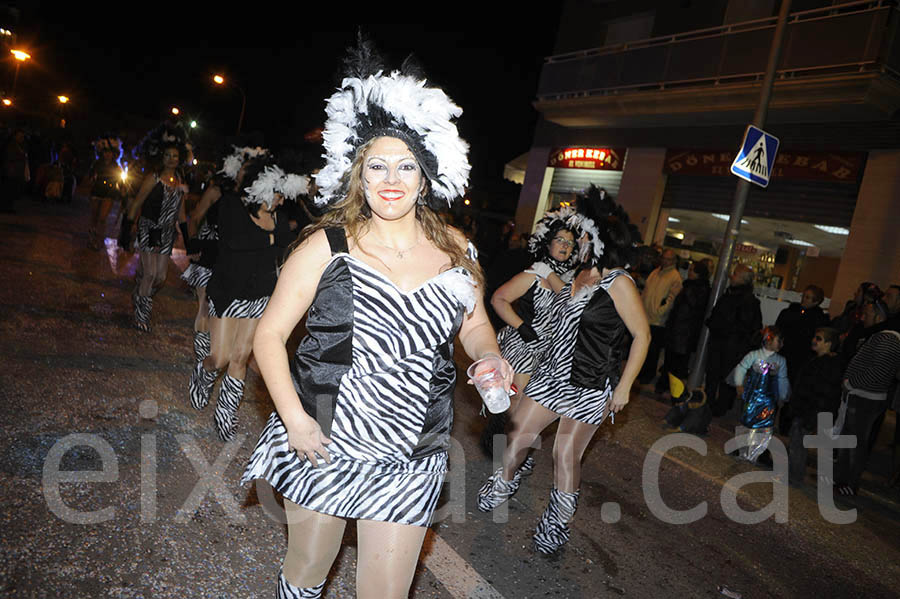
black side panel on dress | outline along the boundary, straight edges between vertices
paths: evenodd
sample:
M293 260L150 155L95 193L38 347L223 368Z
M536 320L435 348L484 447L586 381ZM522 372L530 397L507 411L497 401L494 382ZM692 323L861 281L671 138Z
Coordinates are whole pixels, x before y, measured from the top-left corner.
M529 287L525 294L520 297L516 302L515 311L524 322L530 325L533 321L535 312L534 305L534 298L535 288L539 283L536 277L535 282Z
M454 349L452 336L446 343L437 348L433 361L433 373L430 383L428 404L425 415L421 434L411 455L411 459L420 459L449 449L449 439L453 421L452 401L456 382L456 368L453 359ZM465 311L460 308L455 321L453 330L459 331Z
M599 288L585 307L580 319L573 356L570 381L573 385L596 389L604 389L608 376L610 385L614 388L620 377L619 368L626 328L615 307L613 300L606 290Z
M162 182L157 182L145 199L141 207L141 216L155 222L159 220L161 214L164 192Z
M294 385L306 413L317 420L325 436L330 435L341 378L351 368L352 354L353 304L352 277L349 268L342 259L335 259L323 272L306 320L307 336L301 341L291 365L291 372ZM325 229L333 254L346 251L347 243L342 229Z

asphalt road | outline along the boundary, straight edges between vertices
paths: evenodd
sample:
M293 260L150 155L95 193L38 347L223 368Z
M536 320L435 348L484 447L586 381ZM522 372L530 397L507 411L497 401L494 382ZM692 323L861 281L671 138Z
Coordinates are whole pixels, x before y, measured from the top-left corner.
M136 259L108 244L105 252L87 249L86 202L66 206L21 202L18 215L0 215L0 408L4 422L0 432L0 597L271 597L287 534L269 487L240 487L238 479L272 405L259 375L250 369L235 442L223 446L213 432L211 406L199 413L189 406L187 387L192 361L191 327L197 304L177 276L186 264L183 252L175 254L166 287L155 297L152 333L142 335L130 326L130 295ZM897 597L900 586L900 491L886 487L889 458L885 438L880 439L861 497L838 503L839 510L857 509L850 524L827 523L817 508L813 470L803 490L772 482L745 484L740 475L767 473L735 461L723 452L732 422L717 423L705 439L670 437L660 424L666 407L646 392L635 394L627 410L599 432L585 456L581 496L570 545L551 559L532 552L529 541L550 489L552 428L545 435L534 472L503 512L484 514L475 509L475 492L494 467L476 444L483 424L472 388L457 386L452 466L438 518L429 534L411 596L449 598L613 597L654 598L719 596L718 584L747 597ZM353 597L355 575L355 536L352 524L324 596ZM736 522L735 511L759 512L775 498L782 497L780 514L753 524ZM690 524L667 523L664 510L686 510L705 502L706 514ZM684 445L692 440L700 446L660 449L659 441ZM459 354L460 373L469 362ZM884 430L894 428L891 412Z

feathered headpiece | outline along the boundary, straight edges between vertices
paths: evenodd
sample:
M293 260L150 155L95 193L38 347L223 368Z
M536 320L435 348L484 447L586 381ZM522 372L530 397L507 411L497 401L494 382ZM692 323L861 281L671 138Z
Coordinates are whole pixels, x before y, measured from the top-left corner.
M603 262L611 262L608 266L627 266L632 259L632 251L640 236L637 227L630 222L628 215L604 190L598 188L592 184L586 191L577 198L577 210L581 215L579 242L579 261L597 265Z
M117 136L110 134L100 135L92 144L95 152L95 158L99 160L103 152L107 150L111 151L115 156L115 161L117 162L121 159L123 152L122 141Z
M261 203L271 208L276 193L282 194L286 199L295 200L300 195L305 195L308 191L309 177L285 172L276 165L266 165L249 186L244 188L245 195L244 200L249 203Z
M135 157L152 163L161 160L163 148L174 145L179 149L180 161L182 165L191 163L193 159L193 148L182 122L174 123L163 123L149 132L133 150Z
M261 147L242 147L232 146L234 152L223 159L223 168L216 172L224 175L233 180L235 180L243 164L249 159L264 157L269 156L269 150Z
M323 133L326 164L315 176L319 192L314 202L320 206L327 206L345 195L348 187L350 167L359 147L375 137L388 136L402 139L415 156L430 183L425 200L432 209L441 209L463 195L468 182L470 167L467 156L468 144L460 138L454 121L463 112L441 89L430 86L408 58L398 71L384 74L382 61L369 42L360 37L357 46L345 61L345 76L338 91L327 100L326 112L327 118Z
M551 257L548 250L552 237L560 230L571 230L576 240L582 236L582 222L584 217L571 206L563 206L556 210L547 212L536 225L533 233L528 241L528 250L536 260L546 262L557 274L561 274L571 269L576 263L578 259L578 252L572 252L569 258L563 262L559 262Z

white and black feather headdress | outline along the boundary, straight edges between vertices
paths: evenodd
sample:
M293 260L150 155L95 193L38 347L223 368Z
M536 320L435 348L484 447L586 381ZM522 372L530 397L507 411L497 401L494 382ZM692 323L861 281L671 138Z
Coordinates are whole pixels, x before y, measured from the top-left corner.
M584 233L582 225L584 217L571 206L563 206L555 210L546 212L538 223L528 241L528 250L536 260L547 263L558 274L568 271L577 263L579 252L573 251L569 258L564 262L555 261L550 255L549 246L553 236L561 229L572 231L576 242Z
M276 165L266 165L249 186L244 188L244 200L249 203L259 203L271 208L276 192L281 194L288 200L296 200L297 196L307 194L309 187L309 177L286 172Z
M315 175L319 193L314 202L319 206L327 206L346 195L350 168L358 148L375 137L388 136L403 140L417 159L430 184L425 200L433 210L443 209L465 193L469 175L468 144L460 138L454 121L463 112L441 89L429 86L411 60L405 61L401 68L386 74L382 63L369 42L360 37L357 46L345 62L346 72L339 89L327 101L326 111L327 117L323 133L326 165Z
M243 164L249 159L262 158L269 155L269 150L261 147L239 147L232 145L234 151L223 159L223 168L217 172L223 174L230 179L235 180Z

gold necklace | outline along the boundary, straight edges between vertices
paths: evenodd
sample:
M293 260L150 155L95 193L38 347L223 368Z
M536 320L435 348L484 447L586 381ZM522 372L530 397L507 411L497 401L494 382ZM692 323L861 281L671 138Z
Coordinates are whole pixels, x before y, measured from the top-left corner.
M395 252L396 258L401 260L405 258L406 254L421 244L421 236L419 236L417 230L417 239L416 243L409 247L400 249L383 243L377 235L373 233L374 238L375 236L374 242L384 248Z

